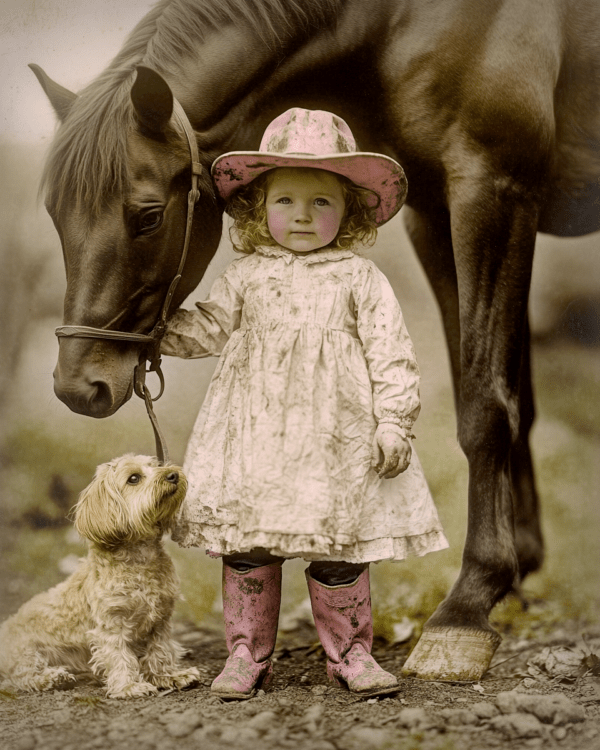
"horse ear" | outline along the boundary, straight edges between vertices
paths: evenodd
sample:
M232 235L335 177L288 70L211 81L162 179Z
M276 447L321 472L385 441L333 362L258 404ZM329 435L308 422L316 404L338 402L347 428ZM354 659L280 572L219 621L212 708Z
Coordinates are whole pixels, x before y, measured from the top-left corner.
M143 66L136 66L137 76L131 91L131 99L137 116L140 123L154 133L159 133L163 131L170 120L173 110L173 95L167 82L153 69Z
M29 64L30 68L36 76L40 84L44 90L60 121L63 122L69 113L71 107L77 96L76 94L63 87L50 79L40 66L33 64Z

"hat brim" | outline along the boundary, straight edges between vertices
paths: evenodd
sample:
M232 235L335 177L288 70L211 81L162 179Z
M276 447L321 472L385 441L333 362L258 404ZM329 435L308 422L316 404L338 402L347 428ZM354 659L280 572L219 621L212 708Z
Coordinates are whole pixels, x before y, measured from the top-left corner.
M375 209L375 219L377 226L381 226L392 218L400 209L406 200L407 190L407 181L403 169L395 160L380 154L365 152L354 152L345 154L319 155L285 155L262 152L240 152L228 152L217 158L212 166L211 172L220 195L227 200L238 190L251 182L265 172L275 168L290 167L300 167L326 170L345 177L360 186L372 190L379 198L378 202L375 195L369 202Z

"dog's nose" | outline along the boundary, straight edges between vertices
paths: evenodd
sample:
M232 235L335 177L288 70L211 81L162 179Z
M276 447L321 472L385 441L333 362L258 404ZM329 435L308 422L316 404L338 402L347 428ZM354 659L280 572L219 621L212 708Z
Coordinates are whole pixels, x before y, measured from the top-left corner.
M171 472L165 477L168 482L175 484L177 484L179 479L179 475L178 472L172 471L174 472Z

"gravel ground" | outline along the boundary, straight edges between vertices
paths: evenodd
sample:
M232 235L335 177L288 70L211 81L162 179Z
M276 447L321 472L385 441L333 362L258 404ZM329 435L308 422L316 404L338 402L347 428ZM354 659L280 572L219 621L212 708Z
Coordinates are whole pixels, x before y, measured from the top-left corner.
M554 747L575 750L596 750L600 742L600 627L580 628L574 622L562 623L546 636L526 639L506 635L489 671L478 684L454 684L404 679L396 696L362 700L326 683L324 654L309 623L300 623L293 632L281 633L276 652L274 688L245 702L224 702L210 695L209 687L226 657L222 634L176 622L176 636L189 650L188 661L201 669L204 678L198 686L183 692L165 692L158 697L123 700L107 699L101 686L82 682L69 689L31 695L0 691L0 743L7 750L130 750L133 744L136 750L249 749L259 746L265 750L459 750ZM391 646L377 640L373 653L384 668L398 674L414 642Z

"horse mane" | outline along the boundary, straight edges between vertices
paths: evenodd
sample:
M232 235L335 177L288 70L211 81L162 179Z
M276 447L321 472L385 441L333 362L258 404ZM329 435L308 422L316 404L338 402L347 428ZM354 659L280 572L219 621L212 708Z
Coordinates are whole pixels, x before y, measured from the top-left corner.
M42 177L40 191L49 191L58 209L73 185L77 204L82 205L93 215L97 215L109 195L123 190L128 181L127 136L134 124L134 115L130 100L130 91L135 79L135 67L144 64L163 74L176 70L180 61L193 51L209 31L228 25L243 26L250 29L276 52L287 41L310 33L333 22L344 0L160 0L137 25L126 40L121 50L105 70L78 94L65 121L61 124L51 145Z

